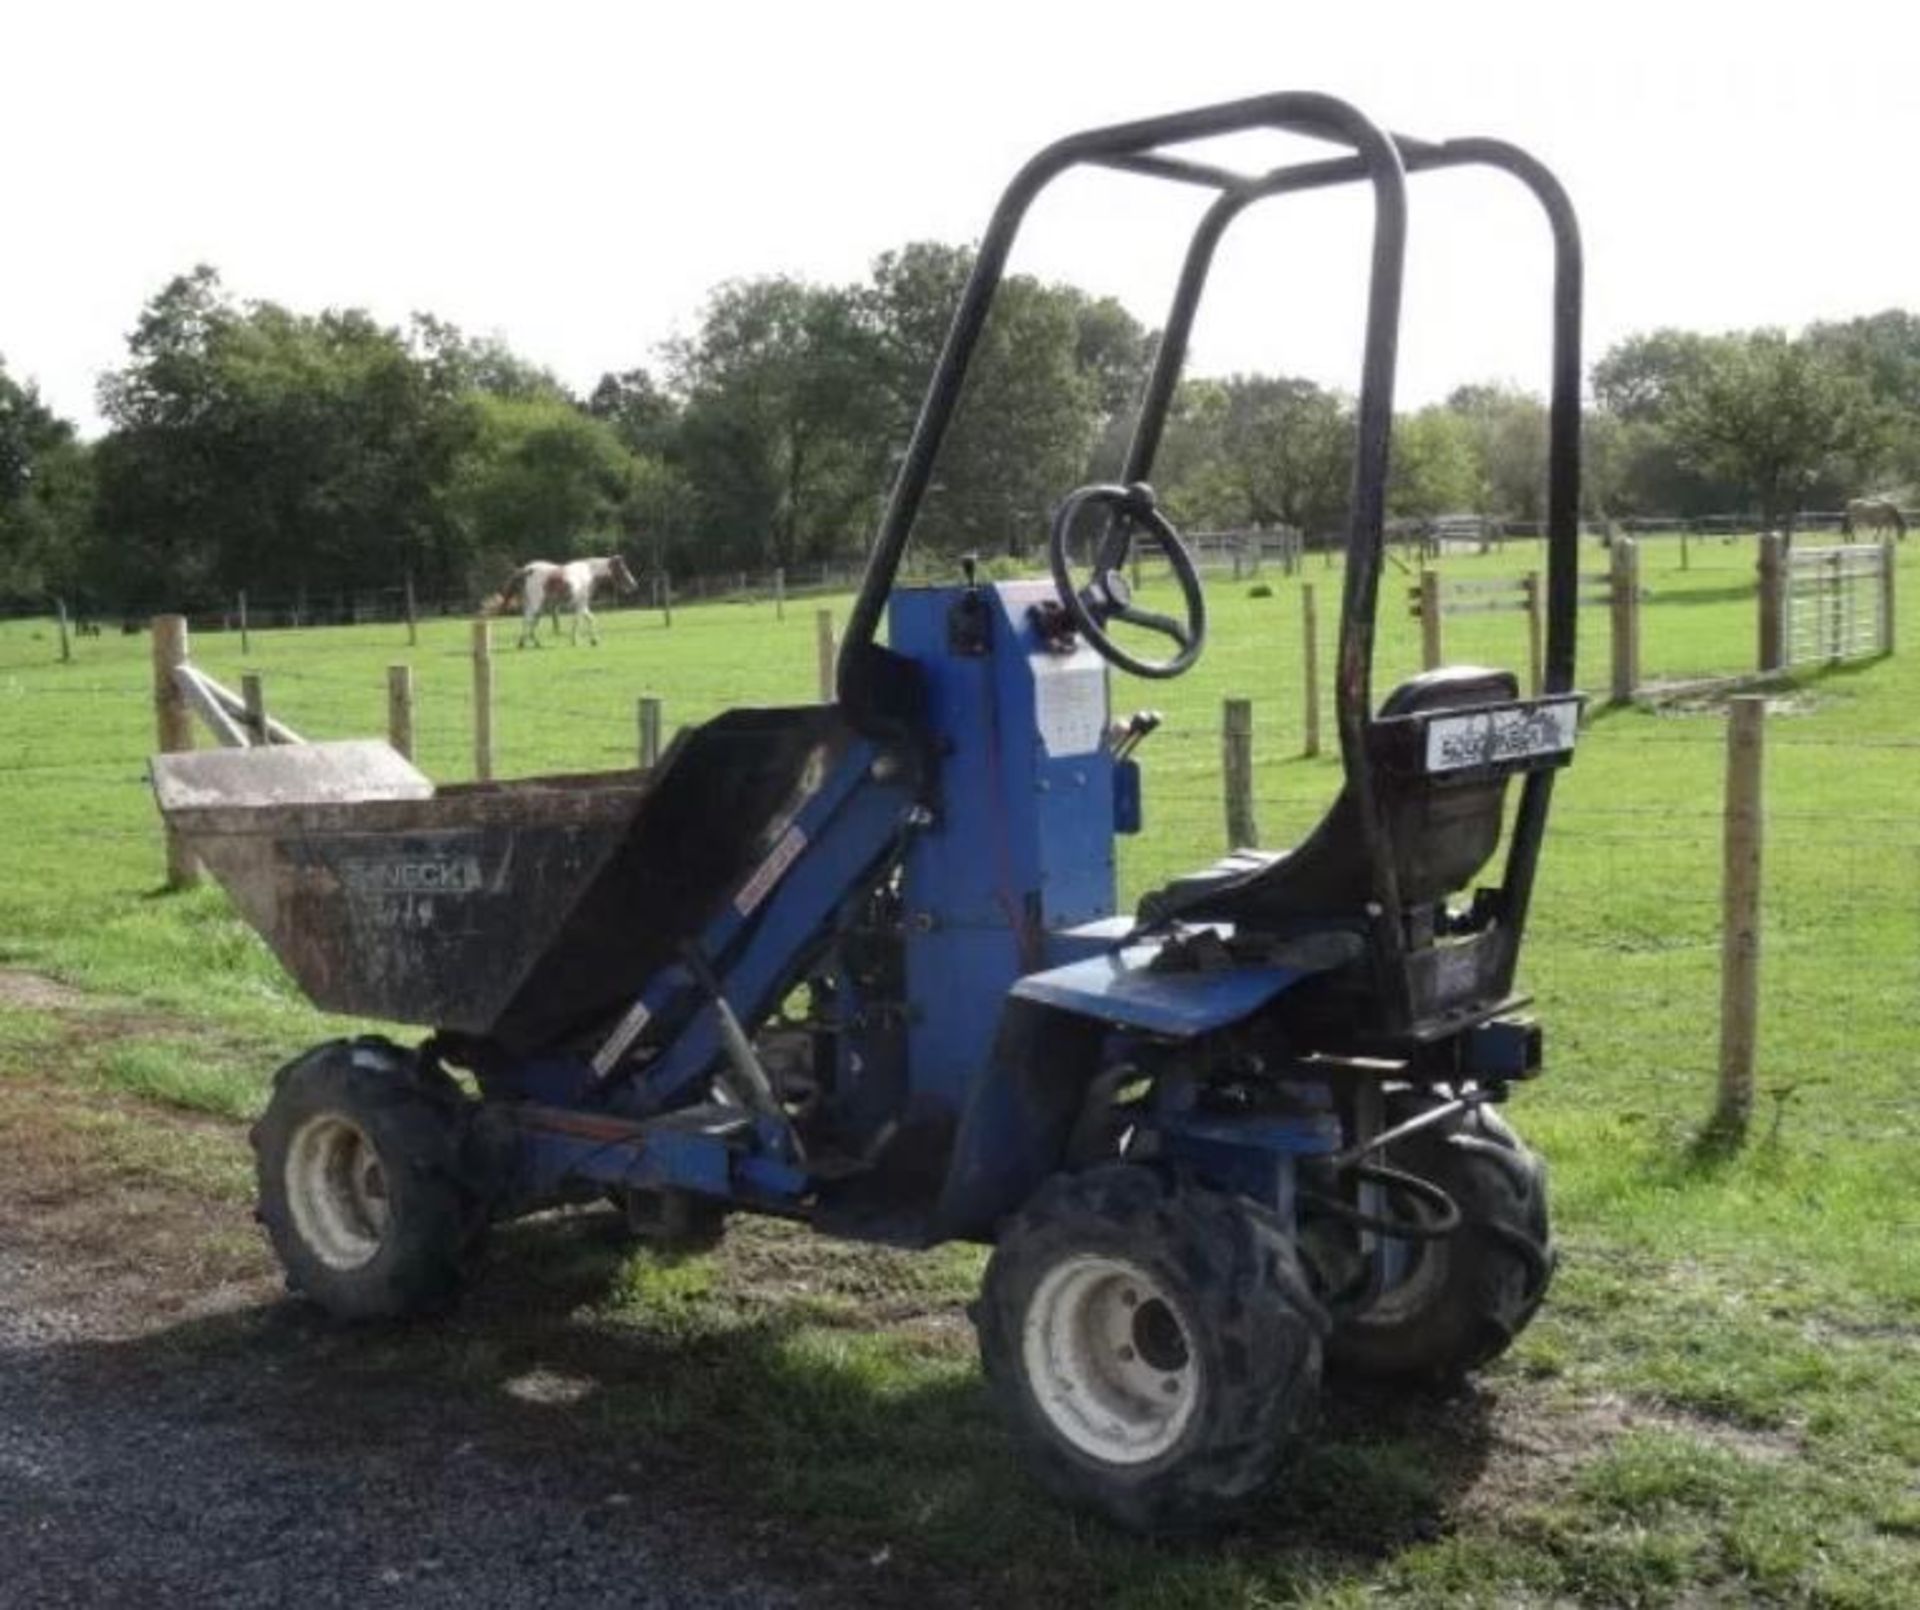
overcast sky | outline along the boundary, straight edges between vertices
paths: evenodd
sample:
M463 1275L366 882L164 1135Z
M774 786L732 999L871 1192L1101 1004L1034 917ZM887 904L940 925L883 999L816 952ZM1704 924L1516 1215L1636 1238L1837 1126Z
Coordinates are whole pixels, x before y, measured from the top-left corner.
M975 239L1005 179L1037 146L1078 128L1281 88L1323 89L1410 134L1496 134L1530 147L1561 175L1579 208L1589 251L1588 360L1626 332L1660 326L1794 325L1920 302L1914 140L1920 23L1907 5L1471 4L1212 3L1208 0L895 4L406 3L0 0L0 132L7 227L0 234L0 355L62 412L95 429L93 385L117 361L140 305L173 274L206 260L237 294L306 309L359 304L394 322L421 308L497 336L583 390L603 371L652 361L657 342L690 326L708 289L727 277L786 272L829 281L859 276L874 254L913 238ZM1471 378L1544 385L1545 234L1516 187L1491 175L1416 179L1401 399L1419 403ZM1224 250L1195 342L1194 369L1268 368L1354 385L1365 211L1357 199L1310 198L1251 214ZM1145 322L1158 324L1196 193L1104 175L1064 182L1042 203L1016 265L1120 296Z

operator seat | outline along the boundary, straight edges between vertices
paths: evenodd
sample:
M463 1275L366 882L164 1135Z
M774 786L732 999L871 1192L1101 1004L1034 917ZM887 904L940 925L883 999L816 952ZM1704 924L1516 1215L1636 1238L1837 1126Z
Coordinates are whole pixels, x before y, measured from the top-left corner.
M1244 931L1273 932L1360 918L1373 892L1356 798L1348 784L1313 831L1290 852L1238 849L1207 870L1179 878L1141 900L1141 922L1227 922ZM1397 775L1377 771L1403 903L1409 907L1436 902L1464 887L1490 859L1500 839L1506 780L1453 783L1427 774ZM1383 703L1378 716L1387 718L1508 703L1518 697L1517 681L1511 672L1462 665L1425 672L1400 685Z

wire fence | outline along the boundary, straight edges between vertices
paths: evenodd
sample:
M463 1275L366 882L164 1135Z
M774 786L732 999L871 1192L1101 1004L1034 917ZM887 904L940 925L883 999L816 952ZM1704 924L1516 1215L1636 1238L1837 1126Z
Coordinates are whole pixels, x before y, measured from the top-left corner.
M1920 1135L1920 1090L1910 1072L1920 990L1920 733L1876 729L1856 712L1847 685L1816 680L1779 698L1768 726L1763 821L1758 1123L1879 1140ZM1569 1061L1593 1081L1593 1100L1619 1101L1624 1082L1644 1111L1674 1121L1702 1115L1714 1080L1722 975L1726 733L1722 705L1708 701L1660 714L1601 715L1583 735L1577 761L1558 785L1524 972ZM117 869L130 888L150 887L159 870L162 842L143 774L154 722L148 658L118 646L113 662L31 672L0 658L0 800L15 848L15 877L59 878L56 858L77 856ZM696 628L737 638L738 654L710 663L662 659L650 689L633 686L632 667L580 652L560 680L534 654L498 656L509 691L497 722L503 774L630 767L640 758L635 703L645 690L663 698L665 731L782 689L787 700L811 673L814 645L805 619L775 635L763 609L751 619L716 611ZM1120 846L1122 903L1230 848L1222 709L1218 695L1167 699L1164 724L1144 744L1145 832ZM268 709L314 737L380 732L386 723L386 684L364 650L324 652L325 636L272 639L265 661ZM1252 677L1251 836L1272 849L1298 842L1324 814L1341 782L1336 757L1303 758L1298 703L1263 695ZM466 634L443 631L411 658L424 689L413 713L414 749L431 776L471 776L473 725ZM229 636L202 646L216 672L232 677L242 662ZM668 654L687 628L658 635Z

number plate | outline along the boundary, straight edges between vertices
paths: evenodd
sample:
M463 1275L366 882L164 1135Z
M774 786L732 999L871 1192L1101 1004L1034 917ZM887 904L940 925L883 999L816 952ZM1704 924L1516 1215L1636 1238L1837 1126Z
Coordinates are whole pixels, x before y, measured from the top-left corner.
M1430 774L1490 766L1571 751L1574 747L1580 706L1576 699L1439 716L1426 727L1426 768Z

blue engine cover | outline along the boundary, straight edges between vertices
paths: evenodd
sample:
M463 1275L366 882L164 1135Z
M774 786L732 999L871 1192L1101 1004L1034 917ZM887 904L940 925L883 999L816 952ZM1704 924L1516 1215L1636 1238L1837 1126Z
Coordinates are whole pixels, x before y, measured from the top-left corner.
M907 997L915 1005L907 1036L912 1086L920 1102L957 1111L968 1085L986 1064L1003 1003L1018 978L1069 958L1064 932L1115 912L1115 770L1107 738L1110 721L1107 668L1097 654L1077 641L1064 650L1036 629L1033 611L1056 597L1045 581L898 591L891 601L889 645L917 662L925 679L929 720L943 753L935 823L916 839L902 871L907 923Z

